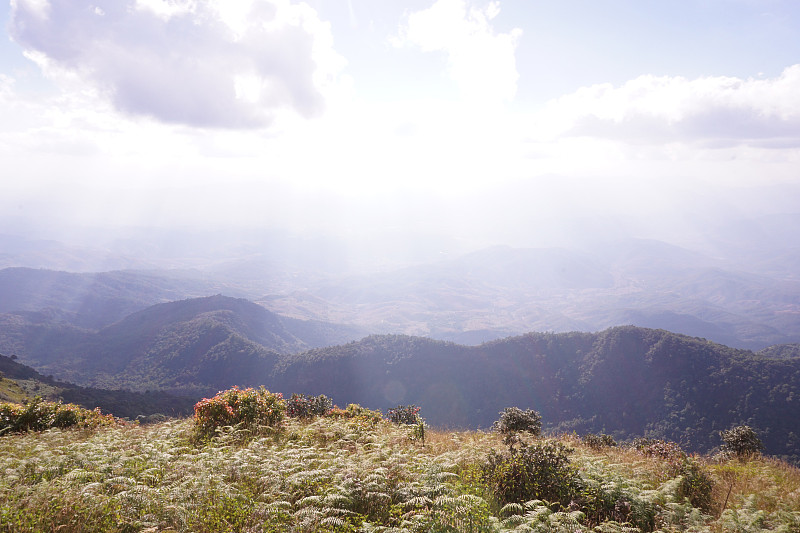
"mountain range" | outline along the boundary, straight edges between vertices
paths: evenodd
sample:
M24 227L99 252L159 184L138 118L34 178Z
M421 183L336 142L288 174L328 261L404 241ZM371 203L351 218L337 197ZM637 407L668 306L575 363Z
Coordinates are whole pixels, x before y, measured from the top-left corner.
M8 353L9 342L17 343L20 361L55 377L87 387L163 392L196 399L233 386L263 386L282 393L326 394L342 405L353 403L380 409L411 403L421 406L429 423L441 427L488 428L504 407L519 406L538 410L552 431L606 432L621 440L643 435L680 441L688 450L707 450L719 443L718 431L743 423L758 429L770 452L796 461L800 456L797 422L800 417L800 360L797 345L773 346L761 352L732 348L703 339L635 326L615 327L596 333L531 333L471 346L407 335L372 335L355 342L312 348L315 339L324 337L323 325L280 317L247 300L218 295L158 304L94 332L69 326L48 329L4 324L1 350Z
M267 387L284 393L328 394L341 406L351 402L382 409L411 402L420 405L429 423L439 426L487 428L501 409L512 405L539 410L552 431L607 432L620 439L646 435L677 440L689 449L706 450L719 443L718 431L737 424L750 424L761 432L770 453L796 460L800 455L797 401L800 396L800 281L795 270L797 252L775 219L756 246L740 249L733 229L708 249L686 248L654 240L625 239L577 248L518 248L498 246L465 253L422 254L428 258L402 264L390 261L379 268L351 268L344 251L317 241L296 243L295 251L281 255L219 239L209 241L239 254L196 253L176 239L153 243L166 254L155 260L131 242L100 252L41 242L14 241L0 258L9 268L0 269L0 352L62 384L54 388L65 392L67 381L92 392L85 402L102 401L127 415L185 411L191 401L234 385ZM79 258L87 265L103 261L138 268L100 272L51 270L40 267ZM128 391L130 401L117 401L110 389ZM163 403L142 400L148 394L165 394Z

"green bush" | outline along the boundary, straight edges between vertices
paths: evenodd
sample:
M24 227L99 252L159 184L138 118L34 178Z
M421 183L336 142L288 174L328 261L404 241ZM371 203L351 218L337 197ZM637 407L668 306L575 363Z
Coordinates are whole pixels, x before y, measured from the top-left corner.
M605 447L612 447L617 446L616 441L610 435L604 434L594 434L590 433L582 437L582 440L585 444L594 449L599 449Z
M491 452L482 468L483 481L488 485L499 502L503 504L524 502L536 499L562 503L566 507L576 494L579 488L579 479L577 470L571 465L568 455L573 451L562 443L554 441L545 441L527 445L523 443L519 449L504 453Z
M275 427L281 423L285 415L286 405L280 393L271 393L263 387L257 389L249 388L242 390L237 387L220 392L212 398L203 399L195 405L195 412L194 416L196 437L200 440L206 440L212 437L220 427L240 425L248 429L256 429L262 426Z
M721 431L720 435L724 442L722 450L741 459L745 459L757 454L763 449L763 444L755 432L751 427L745 425L735 427L728 430Z
M681 479L678 489L678 498L687 498L692 505L706 512L712 509L712 492L714 487L714 483L710 476L698 463L691 459L687 458L681 467L680 471Z
M536 437L540 434L542 425L541 415L537 412L533 410L523 410L517 407L509 407L500 412L500 418L494 422L492 428L503 435L503 439L505 444L512 448L515 443L519 442L519 433L526 433Z
M286 415L293 418L310 418L316 416L324 416L332 409L333 405L332 399L324 395L312 396L294 393L286 402Z
M50 402L37 397L26 404L0 403L0 434L7 433L18 433L30 431L40 431L52 428L67 428L71 427L92 428L116 424L117 420L111 415L103 415L99 409L88 410L73 404L64 404L60 402Z

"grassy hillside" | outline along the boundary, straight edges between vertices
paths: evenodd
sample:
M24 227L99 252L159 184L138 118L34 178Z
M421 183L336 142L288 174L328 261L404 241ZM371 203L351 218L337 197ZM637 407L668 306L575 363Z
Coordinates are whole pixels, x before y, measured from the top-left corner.
M274 315L245 300L211 297L155 306L96 333L80 333L72 350L50 352L39 346L38 367L84 385L113 389L162 390L189 395L211 394L231 386L264 386L284 393L329 394L342 403L356 403L380 410L413 400L425 410L431 423L439 427L488 428L498 411L509 404L540 411L552 429L610 434L621 440L640 435L677 441L690 451L710 451L716 444L719 430L746 423L762 433L768 453L796 463L800 458L800 400L800 358L783 349L780 357L731 348L702 339L637 327L619 327L596 333L533 333L472 347L417 337L392 335L367 337L361 341L294 354L273 352L261 342L285 348L301 341Z
M285 392L295 390L310 394L330 393L336 400L381 408L412 400L423 408L433 425L466 428L489 427L500 408L513 405L539 410L555 430L610 433L620 440L642 435L677 441L692 451L707 451L718 444L718 431L734 425L749 424L762 432L768 452L795 461L800 457L797 422L800 416L800 358L776 359L661 330L621 327L598 333L530 334L470 347L405 336L375 336L359 342L284 357L267 385Z
M118 416L133 419L139 417L159 414L170 416L182 416L189 413L196 398L174 395L160 391L134 392L126 390L109 390L77 386L73 384L54 380L52 377L42 375L33 369L5 356L0 355L0 401L19 403L27 402L38 396L47 400L69 402L91 410L98 406L102 411Z
M542 459L544 465L568 474L553 483L569 483L572 500L563 505L536 499L534 493L506 504L484 475L492 453L507 453L498 435L489 432L428 431L424 446L402 426L360 418L327 417L285 420L280 426L253 431L227 429L206 445L193 442L194 421L184 419L143 427L132 425L91 430L60 430L0 437L0 532L81 531L178 532L487 532L521 531L586 532L682 531L711 532L797 531L800 526L800 471L779 461L762 457L747 461L684 456L675 448L591 447L574 435L529 440L532 447L563 450L565 460L559 467L555 456Z

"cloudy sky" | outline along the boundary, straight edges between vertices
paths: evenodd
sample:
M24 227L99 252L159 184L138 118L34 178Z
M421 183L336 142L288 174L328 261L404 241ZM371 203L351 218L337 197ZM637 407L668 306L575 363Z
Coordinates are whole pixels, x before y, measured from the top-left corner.
M500 0L308 0L12 0L0 13L5 38L0 41L0 212L4 220L38 220L40 227L110 225L284 226L298 230L348 232L409 227L459 237L520 244L561 217L625 216L664 225L721 212L749 215L798 211L800 175L800 3L793 0Z

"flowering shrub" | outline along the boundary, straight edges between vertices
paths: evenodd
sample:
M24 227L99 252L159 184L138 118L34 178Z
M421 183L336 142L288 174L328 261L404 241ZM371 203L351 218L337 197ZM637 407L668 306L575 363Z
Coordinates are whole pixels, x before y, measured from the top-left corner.
M241 425L247 428L256 428L260 426L268 426L273 427L279 425L283 419L286 409L285 403L280 393L271 393L262 386L258 389L249 388L242 390L237 387L220 392L212 398L206 398L196 404L194 418L197 435L201 440L211 438L218 427Z
M314 416L324 416L332 409L333 405L331 398L324 395L314 396L310 396L294 393L286 402L286 412L287 416L295 418L310 418Z
M346 419L353 425L361 429L366 430L374 428L380 423L384 421L382 413L378 410L372 410L361 406L357 404L349 404L346 409L342 409L336 406L329 410L326 416L338 419Z
M419 414L420 408L415 405L410 405L406 406L400 405L395 408L388 410L387 415L390 421L396 424L417 424L420 418Z
M93 428L112 425L118 421L111 415L103 415L99 409L88 410L73 404L64 404L60 402L50 402L37 397L25 405L10 403L0 403L0 434L8 432L14 433L32 431L40 431L51 428L66 428L70 427L87 428Z
M658 439L640 437L633 440L632 447L644 455L652 457L657 457L662 459L683 461L687 457L685 453L677 443Z

